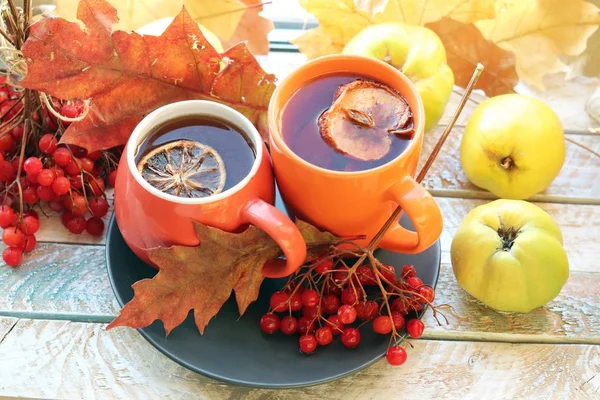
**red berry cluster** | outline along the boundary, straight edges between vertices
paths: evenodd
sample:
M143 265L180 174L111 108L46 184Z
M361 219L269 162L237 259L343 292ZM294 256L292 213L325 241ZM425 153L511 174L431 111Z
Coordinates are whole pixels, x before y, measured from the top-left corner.
M399 345L403 338L402 329L406 331L413 339L422 336L424 323L416 317L416 312L423 310L424 305L431 305L435 295L434 289L426 285L417 276L413 265L405 265L400 276L396 275L395 269L389 265L381 264L374 258L370 264L357 265L349 268L342 258L335 261L336 257L328 257L314 261L293 275L282 290L273 293L270 299L270 310L260 319L260 329L267 334L273 334L280 330L284 335L299 334L299 344L301 352L308 354L314 352L318 346L328 346L337 335L346 348L355 348L361 343L360 329L368 324L375 332L382 335L391 335L391 345L388 349L386 357L390 365L401 365L406 361L407 355L405 349Z
M0 82L0 188L2 192L0 199L0 226L4 229L2 240L8 246L2 253L6 265L15 266L21 262L23 252L29 252L35 247L36 241L35 233L39 230L40 222L35 207L43 211L42 202L54 211L62 213L61 222L72 233L79 234L85 231L96 236L102 235L104 228L103 217L108 213L109 205L104 194L107 183L114 186L118 151L99 151L91 153L77 146L59 144L60 137L69 123L56 118L39 101L32 101L26 108L23 92L5 83L3 78ZM53 108L66 118L76 118L83 110L83 102L67 102L61 103L54 101ZM25 124L29 127L26 133Z

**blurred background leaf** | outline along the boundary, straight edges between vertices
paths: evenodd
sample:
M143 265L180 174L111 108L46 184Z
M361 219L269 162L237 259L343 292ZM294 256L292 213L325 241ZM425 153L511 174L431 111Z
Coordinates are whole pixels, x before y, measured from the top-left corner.
M319 21L319 27L306 31L292 42L309 58L340 52L353 36L368 26L385 22L397 22L413 25L424 25L434 30L445 45L448 55L448 62L456 77L456 83L464 87L468 79L464 76L469 68L469 77L477 61L482 62L487 68L478 86L490 96L514 91L514 86L519 79L539 89L543 89L543 77L556 72L567 72L571 64L574 72L592 76L600 76L600 34L597 29L600 23L599 0L588 1L584 0L300 0L300 4Z
M242 41L247 41L249 49L256 54L266 54L268 50L268 42L267 35L273 28L273 23L259 15L263 2L259 0L120 0L111 2L117 10L120 19L115 28L122 30L135 30L153 21L177 15L184 5L194 20L219 37L225 48L230 47ZM55 13L66 19L75 20L78 0L56 0Z

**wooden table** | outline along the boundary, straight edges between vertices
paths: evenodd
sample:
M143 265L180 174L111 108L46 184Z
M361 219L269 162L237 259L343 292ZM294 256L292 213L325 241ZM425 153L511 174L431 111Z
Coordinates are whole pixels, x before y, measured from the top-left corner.
M430 171L425 183L435 196L443 212L445 225L442 237L442 266L436 301L454 306L447 325L437 326L429 311L425 318L427 328L421 340L413 340L407 363L399 368L390 367L383 360L357 374L332 383L302 389L282 390L261 390L226 385L189 371L159 353L133 329L123 328L105 331L106 324L113 319L119 309L109 283L106 270L104 240L67 233L56 217L44 220L38 238L41 243L18 269L0 267L0 395L54 398L201 398L303 399L482 398L600 398L600 155L600 137L587 131L595 126L583 110L584 101L599 84L600 80L581 78L568 82L559 77L548 82L550 92L541 94L558 112L567 130L567 158L560 175L545 192L534 197L533 201L552 215L561 226L571 268L570 278L559 297L542 308L527 314L498 313L485 307L460 289L450 267L449 248L452 235L468 211L493 197L470 184L461 169L458 150L464 123L481 95L474 95L453 133ZM274 53L261 60L266 69L281 77L304 60L300 54ZM426 135L423 154L428 155L449 118L446 114L441 126ZM452 112L460 95L454 94L447 113ZM594 154L579 145L587 146Z

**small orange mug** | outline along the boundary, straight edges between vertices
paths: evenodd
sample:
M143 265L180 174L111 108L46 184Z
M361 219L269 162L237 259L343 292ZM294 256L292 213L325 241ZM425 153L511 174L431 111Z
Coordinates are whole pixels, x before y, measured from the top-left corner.
M383 62L372 58L347 55L333 55L315 59L306 63L291 73L279 84L270 101L268 120L270 132L271 153L276 177L284 202L295 215L321 228L343 237L365 235L367 239L356 241L360 245L367 245L398 205L407 214L416 230L410 231L396 223L383 236L380 247L394 251L408 253L419 253L431 246L441 235L443 224L440 209L431 195L414 178L423 141L425 116L422 101L411 81L398 70ZM378 81L395 89L405 97L414 115L414 136L407 148L396 158L382 166L362 171L350 172L329 170L312 165L295 154L284 141L281 123L282 112L291 96L309 82L328 74L351 74ZM302 110L288 110L292 112L302 112Z
M249 120L234 109L215 102L196 100L191 100L166 105L149 114L137 126L130 137L120 160L115 187L115 211L117 223L125 241L135 254L151 266L147 250L153 248L173 245L196 246L200 243L193 229L192 220L230 232L238 232L252 224L264 231L280 246L287 260L277 260L264 266L262 272L265 277L282 277L291 274L303 264L306 256L306 245L298 228L286 215L274 207L274 182L271 163L266 147L259 133ZM161 192L143 179L136 166L135 159L138 147L157 125L161 125L166 121L191 115L212 116L228 121L247 135L255 147L256 158L250 172L243 180L230 189L210 197L194 199L179 197Z

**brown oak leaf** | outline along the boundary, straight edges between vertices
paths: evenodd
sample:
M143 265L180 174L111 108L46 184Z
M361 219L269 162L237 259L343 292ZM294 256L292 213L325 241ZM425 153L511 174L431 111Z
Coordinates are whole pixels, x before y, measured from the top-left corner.
M245 45L239 43L221 55L211 46L185 8L179 14L161 36L144 36L134 33L112 30L118 19L115 8L104 0L81 0L76 16L85 26L59 18L45 18L31 27L30 35L23 48L28 70L27 76L21 83L24 87L45 92L60 99L91 99L90 112L84 120L71 124L62 137L62 142L84 147L90 152L125 144L136 124L146 115L160 106L179 101L193 99L213 100L233 107L242 113L254 123L263 136L267 135L266 117L268 104L274 88L275 76L264 72Z
M151 250L150 258L159 268L159 272L151 279L144 279L133 284L134 298L124 306L118 317L109 324L107 329L120 326L139 328L145 327L157 320L162 320L167 335L185 320L190 310L194 309L194 318L201 335L209 322L218 312L234 291L239 312L242 316L249 305L257 299L260 287L264 278L261 271L265 263L279 257L282 253L276 243L264 232L253 226L240 233L230 233L194 222L196 234L201 244L195 247L175 246ZM336 237L326 232L322 232L306 223L298 220L297 224L309 248L327 246L338 241Z
M472 24L468 24L452 20L447 17L439 21L427 24L426 27L437 33L446 48L448 64L454 73L456 84L463 88L467 86L477 63L481 63L485 67L475 87L483 90L489 97L497 95L514 92L514 86L520 81L516 69L516 56L512 52L502 49L492 42L485 39L479 30Z

